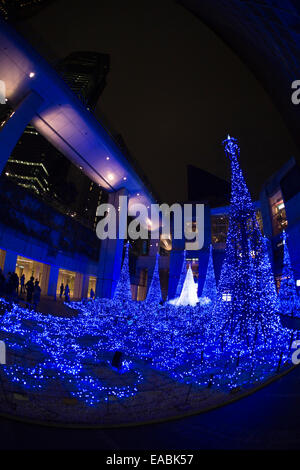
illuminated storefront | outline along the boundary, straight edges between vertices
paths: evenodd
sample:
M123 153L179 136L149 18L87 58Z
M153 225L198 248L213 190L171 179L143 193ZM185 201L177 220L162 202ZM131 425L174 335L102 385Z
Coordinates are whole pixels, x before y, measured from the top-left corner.
M270 199L270 203L272 218L273 235L277 235L287 228L288 223L286 215L286 211L282 193L279 189Z
M95 294L96 291L96 284L97 278L94 276L90 276L89 279L88 289L87 296L90 297L90 292L92 288Z
M4 267L6 252L4 250L0 249L0 267L3 271Z
M62 283L64 286L68 285L70 290L70 298L75 299L81 299L82 288L83 280L83 275L80 273L63 269L59 269L59 274L58 276L57 289L56 293L58 297L60 294L60 287Z
M19 255L17 258L16 268L15 271L20 279L23 274L25 275L25 283L30 280L31 277L38 281L41 288L42 294L47 294L48 282L49 281L50 265L42 263L36 261Z

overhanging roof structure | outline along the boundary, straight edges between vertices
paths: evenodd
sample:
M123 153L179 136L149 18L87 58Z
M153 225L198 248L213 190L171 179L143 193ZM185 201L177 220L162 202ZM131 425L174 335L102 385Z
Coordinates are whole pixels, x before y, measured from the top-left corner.
M299 0L177 0L177 2L193 13L223 39L249 68L264 87L279 110L296 143L300 146L300 107L293 104L291 98L293 91L291 87L293 81L300 80L300 4Z
M137 202L150 203L155 201L152 191L132 162L127 159L108 132L84 106L54 69L19 35L4 21L0 19L0 80L4 81L6 88L6 96L10 105L15 109L27 94L33 91L42 98L42 104L33 118L32 123L39 132L95 182L109 191L116 191L122 188L126 188L131 196L131 202Z

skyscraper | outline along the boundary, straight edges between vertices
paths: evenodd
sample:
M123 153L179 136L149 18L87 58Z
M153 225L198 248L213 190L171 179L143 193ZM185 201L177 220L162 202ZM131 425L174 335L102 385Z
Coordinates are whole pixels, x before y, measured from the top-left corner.
M94 110L98 100L106 85L106 77L109 71L110 58L108 54L104 54L90 51L78 51L70 54L65 58L59 61L56 66L56 69L74 92L90 110Z
M15 147L8 161L3 174L3 178L8 178L15 183L30 191L67 215L78 220L88 226L94 229L95 221L95 213L103 194L102 189L96 184L91 181L84 173L47 141L44 137L40 135L32 125L28 125L19 141Z
M55 148L42 136L36 130L32 125L28 125L8 161L3 175L21 186L27 189L56 207L65 214L77 219L93 229L96 222L95 217L96 209L104 195L102 189L94 183L78 168ZM92 52L74 52L57 63L57 70L70 87L79 97L88 109L92 111L95 107L100 96L106 84L106 78L109 68L109 55Z

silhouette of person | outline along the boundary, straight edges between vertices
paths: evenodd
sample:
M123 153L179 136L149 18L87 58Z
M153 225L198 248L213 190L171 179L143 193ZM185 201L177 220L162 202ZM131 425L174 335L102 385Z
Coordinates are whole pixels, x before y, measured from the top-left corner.
M70 290L68 284L68 282L65 287L65 292L64 290L65 298L65 302L69 302L70 300Z
M64 291L64 286L63 281L60 286L60 297L61 299Z
M93 300L95 296L95 293L91 287L90 294L90 298Z
M21 289L21 293L23 293L25 289L25 277L24 272L21 276L20 281Z
M14 272L13 274L12 272L11 279L13 289L13 293L16 294L18 294L19 284L19 278L17 274L17 273Z
M26 284L27 298L27 302L30 303L32 302L32 297L34 289L34 277L31 277L29 281Z
M34 308L37 309L37 307L40 301L41 289L39 285L39 281L37 280L36 280L34 285L33 296L33 300Z

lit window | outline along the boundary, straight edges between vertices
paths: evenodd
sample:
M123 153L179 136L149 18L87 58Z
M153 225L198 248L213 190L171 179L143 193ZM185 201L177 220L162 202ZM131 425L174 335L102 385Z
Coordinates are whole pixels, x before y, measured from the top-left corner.
M222 301L230 302L232 300L231 298L231 294L229 293L223 293L222 296Z

